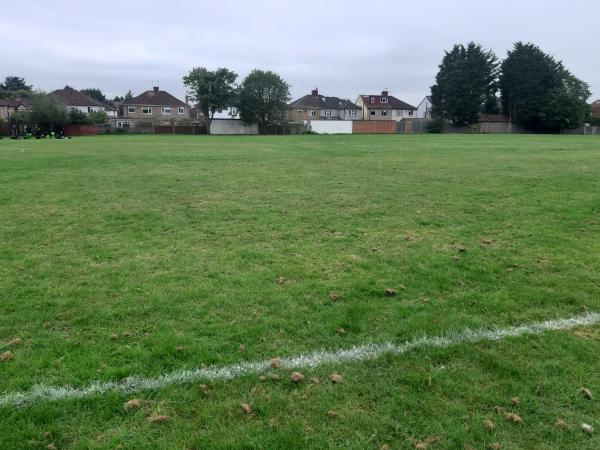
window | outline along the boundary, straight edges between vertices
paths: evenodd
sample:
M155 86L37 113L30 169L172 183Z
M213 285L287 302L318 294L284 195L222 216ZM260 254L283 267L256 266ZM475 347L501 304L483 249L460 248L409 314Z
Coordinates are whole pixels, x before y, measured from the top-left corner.
M325 110L325 117L331 117L331 110Z
M303 114L303 109L297 109L297 114L298 116L302 116Z
M143 107L142 110L142 114L149 115L153 114L152 113L152 108L150 107Z
M349 116L352 117L356 117L356 110L349 110Z
M402 110L396 110L396 116L400 117L400 116L404 115L403 114Z
M127 108L127 112L130 113L135 113L135 107L130 106Z
M171 107L162 107L161 110L161 114L166 115L170 115L171 113Z
M315 109L311 109L310 111L309 109L309 116L312 117L316 116L316 111Z
M117 124L117 128L127 128L125 129L131 128L131 121L117 121L116 126Z
M370 101L372 105L373 104L375 103L375 97L370 97Z
M389 111L387 110L382 110L382 116L384 117L388 117L388 115Z
M94 107L89 107L88 105L87 110L88 113L93 112L95 111Z
M185 113L185 108L183 107L178 107L178 112L176 112L180 115L186 114Z
M410 110L408 113L409 116L413 116L414 112L413 110Z
M388 103L388 98L386 97L381 97L381 103Z
M375 116L376 115L376 111L374 110L370 110L370 114L371 116Z

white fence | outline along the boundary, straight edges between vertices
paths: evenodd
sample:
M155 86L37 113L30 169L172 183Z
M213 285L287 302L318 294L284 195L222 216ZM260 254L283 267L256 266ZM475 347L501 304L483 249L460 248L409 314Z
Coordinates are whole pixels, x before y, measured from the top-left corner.
M214 119L211 124L210 132L214 135L255 135L259 134L258 124L247 124L241 120L235 119Z
M352 121L325 120L321 121L311 121L309 125L311 130L312 131L319 134L352 134Z

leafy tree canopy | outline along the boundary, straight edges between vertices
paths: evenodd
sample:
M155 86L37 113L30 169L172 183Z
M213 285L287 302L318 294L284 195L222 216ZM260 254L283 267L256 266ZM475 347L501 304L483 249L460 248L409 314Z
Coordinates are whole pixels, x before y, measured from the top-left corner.
M506 114L510 115L514 122L532 131L555 132L565 128L576 128L582 125L589 113L587 100L590 96L589 86L569 72L560 61L545 53L535 44L517 42L502 64L499 84L501 91L502 106Z
M457 126L464 126L477 123L480 112L493 113L498 112L496 94L497 90L498 62L494 53L490 50L486 50L479 45L472 42L465 46L456 44L450 52L446 52L436 77L436 84L431 89L432 114L446 120Z
M241 119L248 123L256 123L262 126L279 124L284 121L286 105L290 98L289 86L280 76L273 72L269 71L264 71L255 69L245 78L240 87L239 98L239 106Z
M195 67L182 79L185 85L191 98L196 104L199 111L203 113L206 120L208 134L210 134L210 127L215 113L235 104L236 100L236 91L235 82L238 74L226 68L220 68L214 71L201 67Z
M82 89L80 92L88 96L89 97L99 101L103 103L108 103L108 100L101 90L97 88L88 88L86 89Z

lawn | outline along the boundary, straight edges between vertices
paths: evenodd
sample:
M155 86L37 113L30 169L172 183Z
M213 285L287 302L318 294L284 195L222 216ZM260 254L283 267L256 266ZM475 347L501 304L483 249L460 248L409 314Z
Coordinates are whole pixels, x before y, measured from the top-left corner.
M0 364L0 395L29 391L36 384L77 387L134 376L155 377L178 370L296 356L321 349L336 350L369 343L399 343L425 335L436 336L471 328L506 327L600 311L600 138L590 136L392 135L354 136L217 137L125 136L35 141L0 141L0 353L11 352ZM361 362L332 363L299 370L306 378L293 384L287 367L225 381L188 383L125 395L111 392L74 400L45 401L0 409L0 448L211 449L223 448L458 449L600 449L600 325L414 351ZM138 398L140 407L124 410L123 403ZM523 422L511 423L504 414L517 413ZM339 384L328 381L332 371L343 376ZM594 426L593 434L581 432L582 422ZM593 392L592 400L579 393L582 386ZM149 422L151 416L165 416L165 421ZM248 404L252 411L247 415L239 404Z

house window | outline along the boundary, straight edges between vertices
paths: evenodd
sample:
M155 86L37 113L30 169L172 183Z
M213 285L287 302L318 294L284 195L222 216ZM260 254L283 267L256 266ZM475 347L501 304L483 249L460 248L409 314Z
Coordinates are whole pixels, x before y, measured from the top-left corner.
M150 107L143 107L142 110L142 114L149 115L153 114L152 113L152 108Z
M171 107L162 107L161 110L161 114L166 115L170 115L171 113Z
M382 110L382 116L384 117L388 117L388 115L389 111L387 110Z
M371 116L375 116L376 115L376 111L374 110L370 110L370 114Z
M309 109L309 116L312 117L316 116L316 111L315 109L311 109L310 111Z
M303 109L297 109L297 114L298 116L302 116L303 114Z
M325 110L325 117L331 117L331 110Z
M178 114L181 115L185 114L185 108L183 107L178 107Z
M127 112L130 113L135 113L135 107L131 107L131 106L127 108Z
M373 104L375 103L375 97L370 97L370 101L372 105Z
M409 116L413 116L414 112L413 110L410 110L408 113Z
M396 110L396 116L398 117L402 116L403 113L402 110Z
M94 107L89 107L88 105L87 110L88 114L89 113L94 111Z
M349 110L349 116L352 117L356 117L356 110Z
M131 128L131 121L117 121L117 128L123 128L127 129Z
M381 103L388 103L388 98L386 97L381 97Z

